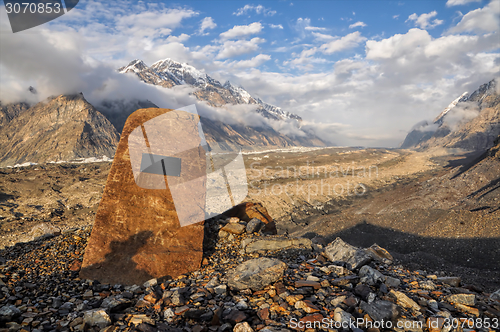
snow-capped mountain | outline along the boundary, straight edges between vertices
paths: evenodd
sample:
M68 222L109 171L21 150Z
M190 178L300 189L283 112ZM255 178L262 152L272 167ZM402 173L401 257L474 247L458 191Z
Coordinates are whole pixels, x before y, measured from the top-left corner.
M432 122L423 121L414 126L401 145L402 148L416 148L423 149L440 147L453 148L459 148L472 151L483 151L490 148L500 134L500 95L497 88L498 82L494 79L489 82L482 85L470 95L466 92L449 104Z
M276 120L283 120L292 119L300 121L303 120L298 115L287 112L276 106L269 104L258 98L253 96L241 86L236 86L228 81L223 84L202 71L188 64L175 61L168 58L156 62L149 67L141 60L134 60L127 65L119 69L119 73L134 73L144 82L169 88L176 85L192 85L199 89L193 94L200 100L206 101L213 106L218 107L228 104L254 104L259 105L257 111L266 117Z

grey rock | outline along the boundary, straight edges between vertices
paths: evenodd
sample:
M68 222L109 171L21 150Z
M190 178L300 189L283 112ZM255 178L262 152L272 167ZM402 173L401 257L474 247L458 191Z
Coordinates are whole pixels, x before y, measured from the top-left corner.
M391 302L382 300L377 300L371 303L361 302L360 308L368 314L373 320L378 321L385 320L385 321L389 320L393 321L397 319L401 313L401 309L396 305Z
M214 289L216 293L216 294L221 295L225 295L227 291L227 286L225 285L220 285L214 288Z
M16 316L20 315L21 313L21 311L13 305L6 305L1 307L0 308L0 321L10 321Z
M157 285L157 283L158 283L156 278L152 278L154 279L151 279L145 282L143 285L144 288L147 288Z
M241 264L228 274L228 286L237 290L247 289L249 288L255 291L263 289L266 286L280 279L283 275L284 271L287 267L285 263L277 259L263 258L258 258L247 261Z
M340 238L337 238L325 248L324 253L327 258L331 261L334 262L338 261L347 263L348 269L355 270L365 265L371 261L371 257L363 250L346 243Z
M441 283L451 285L449 286L459 287L461 282L461 278L459 277L438 277L436 280Z
M387 287L392 288L396 288L400 286L401 282L402 281L396 278L390 277L386 277L385 283Z
M498 289L498 290L494 292L490 295L490 299L495 300L500 302L500 289Z
M109 309L109 312L113 313L116 312L120 311L130 306L131 302L124 298L112 296L109 296L104 299L101 305L102 308Z
M111 320L109 316L104 309L96 309L84 312L83 320L86 325L91 326L96 326L102 329L110 325L111 324Z
M251 234L255 232L259 232L263 224L262 221L256 218L254 218L250 220L246 226L246 232L249 234Z
M383 274L367 265L364 265L359 271L360 281L369 285L376 285L376 284L385 282L386 278Z

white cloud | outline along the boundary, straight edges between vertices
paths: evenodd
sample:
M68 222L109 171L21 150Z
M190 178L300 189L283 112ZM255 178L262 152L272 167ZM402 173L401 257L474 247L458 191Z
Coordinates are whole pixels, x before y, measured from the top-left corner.
M265 42L265 39L256 37L249 40L238 40L234 41L230 40L226 41L223 43L219 52L216 57L216 59L222 59L235 57L241 55L246 54L257 51L259 48L259 44Z
M350 29L358 27L364 27L368 26L363 22L359 21L355 23L350 25L349 26Z
M283 26L280 24L274 25L276 24L270 24L268 25L272 28L283 29Z
M454 27L449 30L451 32L462 32L466 31L481 32L489 32L498 31L500 26L500 21L499 17L500 13L500 1L493 0L487 5L483 8L481 8L471 11L463 16L460 22Z
M276 14L276 11L269 8L265 8L264 6L260 5L255 6L253 5L248 5L248 4L243 7L238 9L236 9L238 10L232 14L238 16L239 16L247 14L251 11L255 11L257 15L258 14L263 14L266 16L272 16Z
M312 31L326 31L327 29L323 27L322 27L307 26L306 25L305 30Z
M255 22L248 25L241 25L239 26L237 25L227 31L220 34L221 39L233 39L237 38L246 37L250 35L260 33L263 28L262 24L259 22Z
M414 21L414 24L422 29L433 28L443 23L444 22L443 20L435 19L431 21L433 17L437 16L437 11L431 11L433 12L421 14L419 17L416 13L411 14L405 22L412 21Z
M271 56L266 54L260 54L248 60L244 60L232 62L230 65L234 68L255 68L260 66L271 59Z
M336 39L324 44L320 47L323 53L330 54L348 49L354 48L358 46L362 42L366 40L366 38L362 36L360 32L356 31L340 38Z
M189 35L182 33L184 34L182 34L178 36L171 36L167 37L166 42L169 43L177 42L180 43L187 41L190 37Z
M324 34L317 32L312 32L312 34L315 38L316 40L321 41L330 41L336 39L336 37L330 35Z
M207 35L209 33L204 31L209 30L216 28L217 26L212 17L206 17L200 22L199 34L203 35Z
M464 5L468 3L475 2L479 2L482 0L448 0L446 4L446 6L451 7L451 6Z
M397 15L393 15L392 19L393 18L394 19L398 19L400 15L399 14Z

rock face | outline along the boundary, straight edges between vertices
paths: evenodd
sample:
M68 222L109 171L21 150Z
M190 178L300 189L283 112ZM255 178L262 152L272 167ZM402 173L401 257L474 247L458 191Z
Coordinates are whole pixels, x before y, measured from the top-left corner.
M480 151L484 151L491 147L493 143L500 133L500 95L498 91L498 83L495 79L487 83L482 85L475 91L469 95L465 93L454 101L433 121L424 121L414 126L401 145L402 148L409 148L414 147L424 149L435 147L460 148L467 150Z
M241 264L233 271L228 276L229 286L237 290L247 289L258 290L262 289L266 286L278 280L282 277L287 265L283 262L277 259L261 258L250 260Z
M133 161L140 160L141 143L139 137L132 135L142 128L147 132L145 155L161 155L155 148L164 146L153 141L153 137L169 142L169 146L188 159L187 153L201 154L198 135L186 135L187 132L197 130L197 117L178 123L169 135L155 134L147 121L174 111L163 109L142 109L133 113L126 122L108 178L103 196L96 215L95 224L85 254L80 274L82 278L95 279L107 283L140 284L154 277L176 276L199 268L202 259L203 223L204 215L203 206L205 199L205 180L193 169L193 165L182 162L182 172L180 176L170 176L156 173L152 170L141 172L142 166ZM190 214L191 219L199 221L196 225L187 223L185 227L181 227L181 222L186 220L186 214ZM177 198L186 196L186 186L195 193L189 197L190 201ZM199 210L185 209L188 204L199 206ZM189 145L199 147L186 150ZM205 172L205 165L197 165Z
M41 102L29 108L26 104L7 105L0 108L0 166L10 166L27 162L43 162L69 160L80 158L97 157L107 156L112 158L118 141L118 133L110 122L90 104L85 100L82 94L68 96L62 95L45 102Z

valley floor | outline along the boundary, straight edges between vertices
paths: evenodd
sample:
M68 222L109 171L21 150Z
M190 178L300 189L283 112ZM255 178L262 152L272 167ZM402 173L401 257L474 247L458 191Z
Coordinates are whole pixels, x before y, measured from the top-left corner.
M277 223L279 233L312 238L319 234L330 240L338 236L354 245L369 246L375 242L391 251L398 260L414 269L424 269L431 273L443 271L462 276L466 282L478 283L492 289L500 285L500 269L493 263L500 260L500 188L494 186L500 174L500 163L494 163L486 168L471 172L464 166L479 156L456 151L436 150L428 152L418 152L407 150L338 148L296 149L244 154L249 186L248 200L262 202ZM92 224L104 187L111 162L88 164L39 165L20 168L0 168L0 249L22 241L28 241L44 233Z

